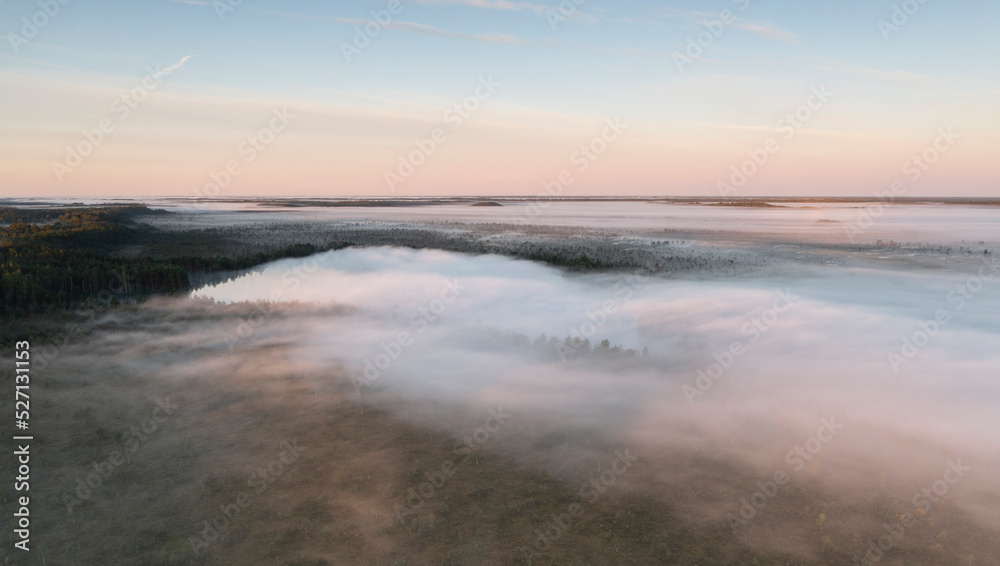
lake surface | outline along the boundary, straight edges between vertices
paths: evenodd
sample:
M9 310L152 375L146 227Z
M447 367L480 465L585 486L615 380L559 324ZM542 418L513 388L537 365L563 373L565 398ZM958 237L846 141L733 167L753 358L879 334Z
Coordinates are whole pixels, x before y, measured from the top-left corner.
M451 352L458 360L470 355L467 336L483 329L526 336L584 337L595 343L602 340L639 350L645 347L665 360L664 372L678 387L692 379L738 342L749 350L730 371L743 379L731 383L751 394L763 396L776 381L796 389L807 375L809 386L836 389L843 379L863 380L862 388L895 383L905 377L908 383L958 396L983 389L1000 395L996 372L1000 342L1000 276L985 282L960 307L953 290L970 276L927 272L914 273L822 266L801 277L723 278L705 281L682 281L622 274L572 274L538 263L490 255L472 256L441 251L386 248L352 248L270 263L236 280L195 290L192 295L222 301L269 301L348 305L358 310L351 317L351 333L327 330L309 336L310 346L358 364L401 331L424 336L434 348L412 355L408 367L416 373L442 371L441 352ZM941 310L949 317L916 353L920 363L902 362L894 368L888 353L898 352ZM509 368L522 364L513 353ZM955 377L956 363L963 368L960 379Z

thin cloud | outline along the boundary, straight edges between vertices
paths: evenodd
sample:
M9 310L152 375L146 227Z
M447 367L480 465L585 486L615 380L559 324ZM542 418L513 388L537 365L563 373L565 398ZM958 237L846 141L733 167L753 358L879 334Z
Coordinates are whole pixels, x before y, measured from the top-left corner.
M528 43L526 40L513 36L497 33L477 35L473 35L457 32L453 32L434 27L429 25L404 21L390 22L386 27L390 29L438 37L495 43L502 43L515 44Z
M818 136L839 137L873 137L875 134L868 132L848 130L840 130L809 128L801 128L796 131L799 133ZM758 132L775 132L774 126L757 126L738 124L698 123L698 126L723 130L751 131Z
M133 61L148 62L148 58L133 54L129 55L110 51L102 51L94 50L50 44L36 41L32 43L33 47L74 55L92 58L107 58L128 61ZM42 64L42 61L31 60L37 64ZM30 60L22 57L21 60ZM14 57L10 57L10 59L19 59Z
M525 2L519 2L507 0L415 0L414 4L439 5L458 5L488 9L492 10L511 11L529 11L539 15L543 15L554 8L549 6Z
M729 130L761 131L765 132L774 131L774 126L752 126L736 124L726 124L704 123L697 123L698 126L718 129Z
M765 37L789 44L798 44L799 40L798 36L792 33L780 30L772 26L745 22L737 22L733 24L734 28L746 31Z
M565 13L560 6L552 6L541 4L508 0L414 0L413 4L434 5L455 5L502 11L527 11L539 16L553 15L557 14L562 17L594 23L598 22L599 18L584 13L577 8L570 13Z
M193 57L193 55L189 55L181 58L178 62L159 71L152 76L155 78L159 78L163 76L167 75L183 66L187 61Z
M800 39L796 34L779 29L774 26L768 24L754 23L738 19L734 23L729 24L732 28L745 31L771 39L790 44L798 44ZM696 10L682 10L674 8L666 8L663 13L669 18L674 19L700 20L711 19L718 19L721 13L715 12L707 12Z
M926 75L904 71L896 70L889 70L891 71L850 66L846 66L830 67L831 66L817 67L821 70L836 72L876 79L907 84L925 84L933 82L932 78Z
M498 33L475 35L449 31L429 25L405 21L393 21L383 26L388 29L437 37L492 43L515 44L531 44L534 43L514 36ZM313 16L268 10L257 10L263 13L268 13L288 17L349 24L358 26L366 24L367 21L353 18Z

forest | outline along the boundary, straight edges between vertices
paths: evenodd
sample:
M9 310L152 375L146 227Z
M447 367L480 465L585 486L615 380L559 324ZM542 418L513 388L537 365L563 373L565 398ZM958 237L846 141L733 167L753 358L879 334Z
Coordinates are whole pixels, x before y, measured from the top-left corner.
M190 289L190 274L242 270L281 258L307 256L317 252L350 246L395 245L418 248L430 247L472 253L500 253L574 270L601 270L641 265L634 257L628 260L616 249L615 260L597 259L591 250L525 243L509 250L479 243L456 245L456 239L433 232L428 242L428 231L406 230L392 238L393 230L331 230L322 241L303 233L278 245L262 244L274 239L217 229L162 230L137 220L143 217L172 214L138 205L123 206L55 208L40 209L0 207L0 316L7 320L85 305L99 294L112 294L115 301L132 301L154 294L181 292Z
M168 213L141 206L114 206L98 208L61 208L39 209L0 208L0 300L0 317L8 321L57 310L86 307L100 296L111 296L111 302L133 301L152 294L181 292L189 289L188 273L243 269L283 257L304 257L320 250L311 244L291 245L279 250L232 256L215 253L196 232L162 232L136 222L137 217Z

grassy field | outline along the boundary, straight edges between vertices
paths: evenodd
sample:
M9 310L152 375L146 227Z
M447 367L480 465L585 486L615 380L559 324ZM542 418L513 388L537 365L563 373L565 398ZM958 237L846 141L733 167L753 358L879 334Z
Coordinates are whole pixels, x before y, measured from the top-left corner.
M543 416L522 415L482 442L463 440L483 425L483 414L426 407L425 414L448 414L432 420L413 415L404 399L385 388L358 397L341 367L304 367L294 359L297 349L278 335L262 335L229 352L221 335L249 313L250 305L217 306L156 300L140 305L123 305L102 313L33 374L33 523L31 559L8 563L58 565L277 564L281 565L530 564L850 565L907 507L906 486L881 485L862 498L840 500L823 487L824 470L815 467L794 480L736 535L722 515L769 478L708 449L670 450L617 445L599 431L545 427ZM994 532L981 530L959 510L943 504L909 530L883 563L895 565L989 564L1000 548ZM277 321L341 315L337 310L286 306L273 315ZM11 487L4 484L2 495L5 529L12 529ZM580 487L616 470L597 497ZM636 459L623 471L613 460L628 447Z

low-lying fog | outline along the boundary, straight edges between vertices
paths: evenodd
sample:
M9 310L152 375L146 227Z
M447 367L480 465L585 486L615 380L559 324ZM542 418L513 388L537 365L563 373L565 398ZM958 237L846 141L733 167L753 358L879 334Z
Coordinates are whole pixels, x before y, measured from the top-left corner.
M842 203L779 204L772 207L739 207L651 202L535 202L529 201L504 201L503 206L478 207L461 204L427 206L371 207L259 206L254 203L152 201L151 206L180 213L172 217L154 217L143 220L162 227L225 226L249 223L300 222L354 222L502 224L521 226L581 227L590 229L659 232L665 229L682 231L740 233L756 236L782 238L792 234L801 239L834 243L874 243L878 240L929 244L999 243L1000 235L996 206L916 204Z
M352 248L268 264L257 272L192 293L221 302L265 301L337 304L348 308L327 316L275 317L266 303L240 327L213 338L266 367L268 355L253 346L275 339L294 348L305 372L346 367L361 398L389 391L407 401L414 419L446 421L447 407L464 411L499 406L542 427L591 429L635 450L697 449L750 466L766 476L781 468L794 476L799 460L789 452L807 446L803 460L825 485L850 497L866 498L869 487L888 481L918 490L939 480L953 461L970 468L947 496L995 528L1000 522L997 476L1000 387L1000 270L987 260L968 273L880 271L846 267L815 268L806 276L735 280L668 280L641 274L570 274L536 263L493 256L469 256L439 251L384 248ZM740 503L700 510L707 518L720 519ZM833 433L816 434L826 423L833 424Z

